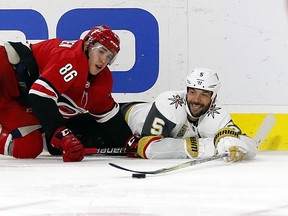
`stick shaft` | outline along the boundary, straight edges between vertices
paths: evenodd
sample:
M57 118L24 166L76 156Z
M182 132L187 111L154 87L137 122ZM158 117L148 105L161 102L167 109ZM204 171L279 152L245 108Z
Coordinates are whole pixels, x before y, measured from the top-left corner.
M118 155L126 155L127 151L128 150L124 147L115 147L113 148L85 148L85 155L103 154Z

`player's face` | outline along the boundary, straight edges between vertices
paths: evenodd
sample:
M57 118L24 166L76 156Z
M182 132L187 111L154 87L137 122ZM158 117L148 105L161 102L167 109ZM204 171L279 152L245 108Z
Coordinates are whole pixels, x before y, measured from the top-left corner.
M210 91L193 88L188 88L187 95L187 101L189 109L191 113L194 117L199 117L203 114L209 109L211 101L212 92Z
M96 42L93 46L94 47L89 48L89 53L88 51L89 59L89 73L93 75L97 75L100 71L102 71L113 58L113 53L100 43Z

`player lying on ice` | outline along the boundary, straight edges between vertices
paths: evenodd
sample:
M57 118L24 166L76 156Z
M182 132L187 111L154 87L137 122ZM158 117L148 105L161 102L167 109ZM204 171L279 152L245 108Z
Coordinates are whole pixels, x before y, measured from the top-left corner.
M133 134L121 114L119 106L111 96L113 82L111 73L107 65L112 63L120 50L120 41L117 35L106 26L96 26L82 39L72 42L63 41L59 39L52 39L30 45L21 43L6 42L0 49L0 154L8 155L18 158L35 158L42 152L45 141L51 155L62 155L64 161L81 161L85 155L84 147L123 147L126 140ZM45 138L41 137L45 131Z
M137 151L137 155L132 154L128 156L139 156L148 159L197 158L211 156L215 154L230 153L229 157L223 158L227 161L237 161L245 159L251 159L255 157L257 149L255 141L242 133L238 126L234 124L229 113L216 100L220 82L216 73L208 69L202 68L196 68L186 77L186 89L183 91L170 91L162 93L157 97L153 103L126 103L121 106L121 109L129 126L134 134L140 135L141 137L133 136L128 144L128 148L135 148Z

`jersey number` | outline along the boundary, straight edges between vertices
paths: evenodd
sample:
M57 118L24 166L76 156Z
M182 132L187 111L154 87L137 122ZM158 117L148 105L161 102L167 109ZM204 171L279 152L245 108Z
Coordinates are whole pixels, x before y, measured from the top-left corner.
M60 67L59 73L64 76L63 78L65 82L69 82L70 81L75 77L77 76L77 71L71 69L73 68L72 64L68 63L68 64L61 68Z
M153 122L152 127L150 131L151 134L154 135L161 135L163 131L163 127L165 124L165 123L162 119L155 117Z

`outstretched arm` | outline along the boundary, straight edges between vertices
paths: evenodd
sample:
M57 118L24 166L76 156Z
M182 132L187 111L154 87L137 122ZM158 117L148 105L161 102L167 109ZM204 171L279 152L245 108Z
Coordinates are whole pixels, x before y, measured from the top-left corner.
M215 150L213 142L213 138L208 138L188 137L184 139L169 138L169 137L164 138L160 136L145 136L140 139L138 143L137 153L141 157L147 159L178 159L197 158L206 157L214 155Z

